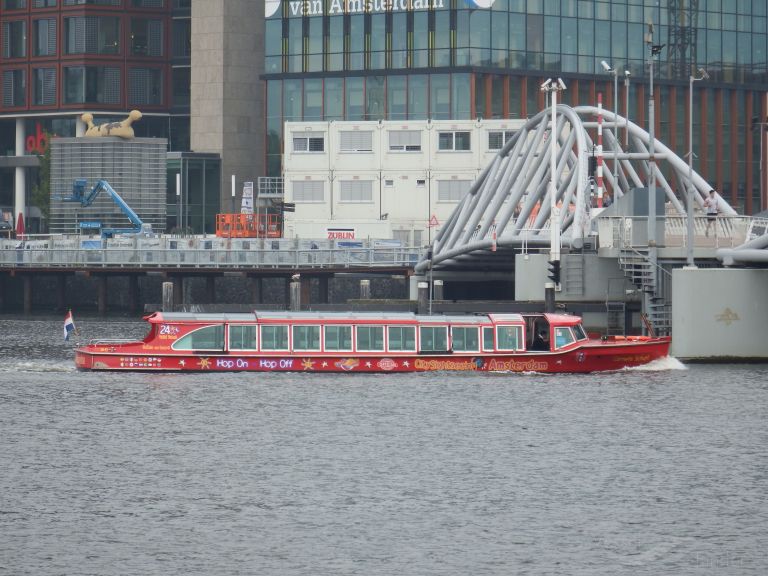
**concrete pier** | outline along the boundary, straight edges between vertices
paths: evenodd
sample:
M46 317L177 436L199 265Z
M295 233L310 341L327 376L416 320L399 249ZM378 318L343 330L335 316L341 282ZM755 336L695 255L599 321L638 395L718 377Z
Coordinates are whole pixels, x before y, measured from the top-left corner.
M99 315L106 315L107 311L108 287L107 275L100 275L95 278L97 283L98 288L97 306Z

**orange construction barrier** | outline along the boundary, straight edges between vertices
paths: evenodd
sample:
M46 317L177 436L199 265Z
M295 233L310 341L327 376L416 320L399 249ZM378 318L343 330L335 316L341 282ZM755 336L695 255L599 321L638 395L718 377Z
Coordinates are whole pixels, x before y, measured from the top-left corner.
M282 220L279 214L239 214L217 214L216 221L216 236L227 238L280 238L282 235Z

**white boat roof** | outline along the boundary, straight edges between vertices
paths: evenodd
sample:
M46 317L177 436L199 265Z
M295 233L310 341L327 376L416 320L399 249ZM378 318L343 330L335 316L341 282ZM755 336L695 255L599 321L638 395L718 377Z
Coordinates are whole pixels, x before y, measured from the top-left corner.
M521 314L457 315L419 315L408 312L338 312L286 311L256 311L252 313L213 313L179 312L157 313L159 318L163 321L174 322L254 322L260 319L268 320L305 321L332 320L336 322L347 320L351 321L396 322L410 321L424 323L475 324L487 323L489 318L496 323L518 323L524 321Z

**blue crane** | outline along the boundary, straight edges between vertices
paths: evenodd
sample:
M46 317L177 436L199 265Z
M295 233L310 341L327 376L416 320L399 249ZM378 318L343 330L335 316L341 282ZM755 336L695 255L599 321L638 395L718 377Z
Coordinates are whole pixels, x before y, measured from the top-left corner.
M90 206L94 201L100 192L104 191L110 196L112 200L127 217L133 225L133 228L126 228L122 229L112 228L101 229L101 234L103 238L110 238L117 234L151 234L151 224L144 224L135 212L110 185L106 180L98 180L91 190L86 193L87 179L76 179L73 183L73 190L71 196L61 197L59 199L66 202L78 202L84 207Z

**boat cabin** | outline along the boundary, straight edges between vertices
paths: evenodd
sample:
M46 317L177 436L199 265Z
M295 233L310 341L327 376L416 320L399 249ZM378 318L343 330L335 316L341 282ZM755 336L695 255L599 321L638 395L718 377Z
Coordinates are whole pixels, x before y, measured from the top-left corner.
M323 355L353 354L360 355L443 355L511 354L564 349L587 338L578 316L539 314L494 314L471 316L421 316L410 313L258 312L243 314L157 313L145 317L153 327L142 342L157 344L180 354L207 353L267 354L271 356L302 354Z

